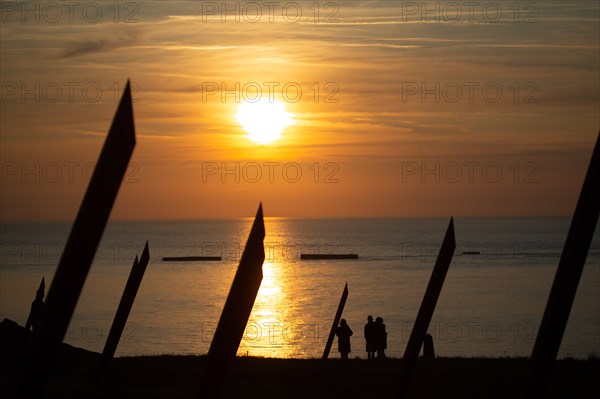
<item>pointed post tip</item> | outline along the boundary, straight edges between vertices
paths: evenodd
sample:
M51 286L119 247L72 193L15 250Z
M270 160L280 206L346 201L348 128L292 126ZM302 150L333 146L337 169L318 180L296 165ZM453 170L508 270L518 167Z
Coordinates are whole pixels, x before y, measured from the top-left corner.
M127 100L127 102L131 103L131 86L129 78L128 78L126 82L126 84L123 91L122 98Z
M264 238L265 234L264 217L263 216L262 201L259 205L255 218L251 231L260 231L260 235Z
M124 88L112 123L109 131L107 141L114 133L118 136L121 143L119 146L123 148L132 147L131 152L136 143L136 139L133 112L133 103L129 79Z
M149 245L147 240L141 255L139 259L139 262L147 265L147 264L149 261L150 254L149 253Z
M127 95L131 102L131 82L129 78L127 78L123 93L123 96Z
M455 237L454 226L453 217L451 217L450 221L448 226L446 235L451 239L454 244L455 241Z

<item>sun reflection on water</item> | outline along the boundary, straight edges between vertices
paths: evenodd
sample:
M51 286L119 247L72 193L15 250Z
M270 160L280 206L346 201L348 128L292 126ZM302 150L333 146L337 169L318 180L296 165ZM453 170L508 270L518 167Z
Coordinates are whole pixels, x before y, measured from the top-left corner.
M286 310L282 303L283 295L281 286L283 278L283 274L279 265L267 261L263 265L263 278L250 319L259 319L264 322L276 322L279 315Z
M304 322L304 317L292 305L290 294L291 283L294 278L292 265L280 262L266 260L263 266L263 279L237 355L243 356L248 355L252 356L285 358L294 357L307 357L308 353L305 347L298 344L309 339L318 340L318 331L311 331L311 326Z

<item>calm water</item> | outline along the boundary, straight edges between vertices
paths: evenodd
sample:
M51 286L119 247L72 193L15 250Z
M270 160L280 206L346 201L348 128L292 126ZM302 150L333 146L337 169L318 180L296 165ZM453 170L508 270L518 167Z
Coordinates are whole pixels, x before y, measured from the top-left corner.
M317 357L321 355L344 284L348 282L350 292L344 315L354 332L351 355L365 357L362 330L368 314L384 317L388 332L388 354L395 357L402 355L447 225L448 219L384 219L302 220L266 219L266 256L263 281L239 353L275 357ZM151 259L116 355L165 354L202 354L207 352L252 221L252 219L223 221L157 222L111 222L106 231L77 307L65 341L73 345L101 352L135 255L141 253L145 240L150 242ZM445 356L526 356L530 355L570 222L570 218L456 218L455 223L457 248L430 327L438 354ZM51 281L70 228L69 224L4 224L1 231L0 316L24 324L41 277ZM559 355L581 357L600 352L600 241L598 231L594 238ZM328 261L299 261L299 253L359 253L360 260ZM162 256L219 255L224 261L205 263L163 263ZM482 255L461 255L465 251L480 251Z

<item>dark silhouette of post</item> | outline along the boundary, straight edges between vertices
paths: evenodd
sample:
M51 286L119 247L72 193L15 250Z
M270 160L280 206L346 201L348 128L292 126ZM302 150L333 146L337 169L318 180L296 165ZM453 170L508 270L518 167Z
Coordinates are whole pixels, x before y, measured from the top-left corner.
M101 378L109 365L114 355L129 315L149 261L149 252L148 243L147 241L139 261L136 256L120 302L104 347L98 377Z
M31 305L31 309L25 325L25 331L29 332L31 328L35 331L39 323L39 319L41 318L41 314L44 306L43 299L45 295L45 280L43 276L40 284L38 289L36 292L36 296L33 301Z
M217 396L229 365L234 360L242 338L263 277L262 266L265 258L264 245L265 230L263 216L262 204L260 204L245 248L243 253L210 347L201 386L200 397L211 398Z
M53 369L56 356L66 332L115 200L135 146L135 136L130 86L128 81L83 200L68 239L48 293L39 333L19 386L20 396L29 397L41 397L45 391L48 378Z
M423 347L423 358L429 360L435 360L435 355L434 344L432 335L428 334L426 334L424 338Z
M328 358L335 335L336 328L338 327L348 295L348 287L347 282L342 294L334 320L332 326L324 351L322 358L327 359Z
M456 247L453 222L453 218L451 218L431 276L422 302L404 354L402 362L398 398L403 398L406 393L426 334L432 317L449 267Z
M540 398L545 396L548 385L574 299L590 245L600 213L600 133L599 133L567 237L559 263L532 354L530 375L528 389L528 396L532 398Z

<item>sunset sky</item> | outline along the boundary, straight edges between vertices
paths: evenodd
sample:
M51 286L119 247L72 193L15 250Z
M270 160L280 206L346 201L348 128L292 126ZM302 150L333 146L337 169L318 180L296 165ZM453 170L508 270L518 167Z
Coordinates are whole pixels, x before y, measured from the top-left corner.
M260 200L267 216L302 217L425 216L536 216L572 214L600 125L600 18L598 1L477 2L313 1L236 2L176 1L107 2L2 2L0 50L2 90L0 124L2 174L0 200L0 221L73 220L127 80L132 81L137 145L111 217L115 219L196 219L252 216ZM257 98L257 89L283 104L294 121L273 144L255 144L235 118L240 103Z

